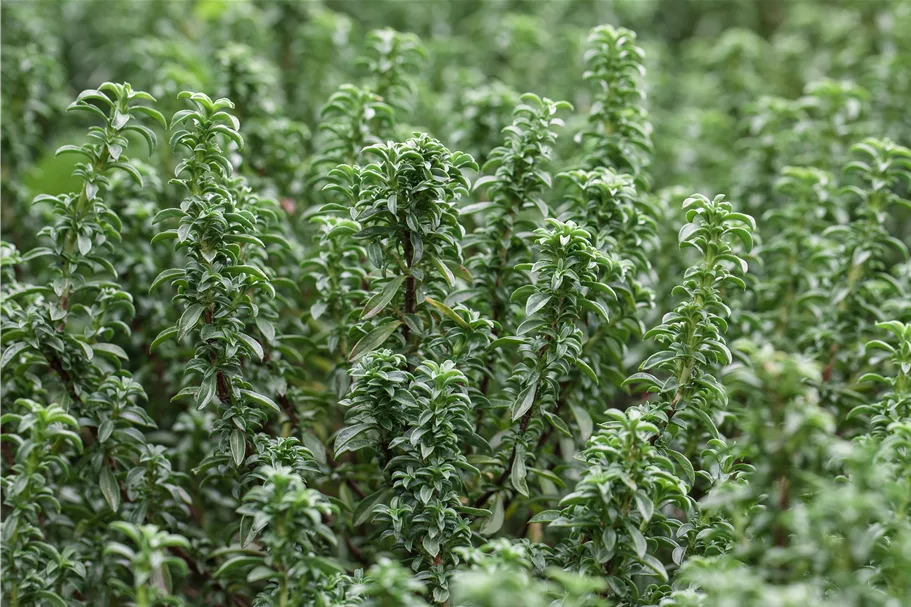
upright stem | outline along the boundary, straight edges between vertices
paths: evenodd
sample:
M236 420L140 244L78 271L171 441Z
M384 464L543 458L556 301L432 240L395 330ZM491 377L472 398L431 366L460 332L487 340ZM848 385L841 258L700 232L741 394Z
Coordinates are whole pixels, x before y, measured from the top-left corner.
M63 259L63 274L68 280L70 277L71 266L67 258L73 253L77 240L77 234L71 229L67 234L64 250L68 257ZM89 199L87 193L88 181L83 186L78 199L75 205L75 212L77 219L81 219L81 216L84 212L84 208ZM68 284L59 297L59 302L62 309L67 310L69 305L69 301L72 285ZM108 159L108 155L102 155L94 165L92 174L96 175L103 172ZM65 327L65 319L61 321L58 331L64 332Z
M288 595L288 585L287 574L284 574L280 581L279 596L279 607L287 607L289 598Z
M501 475L497 479L492 488L488 490L477 499L474 504L474 508L480 508L493 495L500 489L509 477L514 466L518 449L514 443L508 463ZM523 416L520 423L519 437L524 434L531 419L533 408L532 406Z
M783 475L778 480L779 499L778 502L779 516L779 520L776 521L774 531L775 544L779 547L785 547L788 543L787 531L781 518L789 508L789 482L787 477Z
M414 314L416 307L416 281L412 273L414 253L413 246L411 239L411 232L406 229L403 234L403 242L404 256L408 271L405 284L404 310L405 314ZM407 323L403 323L402 328L402 332L407 345L410 339L410 329Z
M136 603L137 607L152 607L148 597L148 588L144 585L142 585L137 588L137 599Z

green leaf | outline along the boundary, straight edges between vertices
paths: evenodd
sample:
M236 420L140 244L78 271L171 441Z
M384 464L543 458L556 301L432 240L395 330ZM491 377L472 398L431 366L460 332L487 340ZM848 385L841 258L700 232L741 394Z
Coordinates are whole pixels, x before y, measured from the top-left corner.
M221 565L214 573L214 577L221 577L237 569L244 568L256 565L261 565L264 557L258 556L240 555L231 558Z
M536 286L528 284L517 288L510 296L510 303L517 303L521 301L526 301L530 296L536 292Z
M470 506L462 505L458 505L457 508L459 512L471 517L477 518L484 517L490 517L492 514L492 512L486 509L474 508Z
M264 242L258 238L249 234L232 234L224 236L227 242L236 242L253 245L261 248L265 248Z
M504 522L505 515L504 506L504 499L502 493L497 493L494 498L494 502L491 515L483 524L479 531L480 535L488 536L493 535L501 529Z
M205 308L202 304L197 303L188 307L181 316L178 322L178 339L181 340L188 335L190 331L194 328L201 316Z
M419 494L420 501L425 505L429 503L430 500L433 496L433 490L432 486L428 485L424 485L420 487Z
M125 360L128 360L128 356L124 350L118 345L109 343L96 343L91 345L92 348L95 353L99 353L111 356Z
M333 448L337 455L339 454L339 450L354 438L364 432L374 428L374 424L369 422L347 425L339 431L336 437Z
M354 526L359 526L365 524L372 516L374 508L377 505L385 502L393 494L392 489L384 488L367 496L361 500L355 508L352 514L352 521Z
M436 557L439 552L440 548L440 542L439 537L432 537L428 534L424 534L421 542L424 549L431 557Z
M555 414L544 410L543 415L552 426L559 432L566 437L571 438L572 434L569 428L565 422Z
M511 347L518 346L525 343L525 339L515 336L505 336L495 340L488 345L488 350L492 350L501 347Z
M29 347L28 343L22 342L16 342L9 346L0 357L0 369L5 368L8 363L24 350Z
M246 582L253 584L266 580L274 579L278 579L282 577L281 573L266 566L261 565L256 567L250 571L246 578Z
M525 459L525 449L519 446L516 450L512 468L510 475L511 484L517 492L526 497L529 497L527 482L527 471Z
M682 453L668 449L667 454L673 459L674 459L683 471L690 486L693 486L695 482L695 472L692 463Z
M677 356L676 352L672 350L663 350L655 353L643 362L640 367L643 370L648 370L667 362L675 360ZM632 377L626 381L629 382Z
M111 435L114 429L114 422L109 419L101 423L98 430L98 439L99 443L105 443Z
M173 268L162 271L154 280L148 291L150 294L162 283L180 276L181 277L185 276L186 272L182 269Z
M178 333L178 328L175 326L167 328L160 332L150 345L149 350L150 352L156 347L162 343L171 339L175 337Z
M181 218L187 215L185 212L179 208L169 208L159 211L152 220L153 225L172 218Z
M727 232L735 235L740 239L747 252L753 249L753 237L749 230L738 227L727 228Z
M574 404L570 406L580 430L581 435L580 437L583 441L587 441L593 432L594 424L590 414L583 408Z
M269 344L274 343L276 331L273 323L261 317L256 317L255 323L257 328Z
M327 575L332 576L339 573L343 574L347 573L346 570L332 559L319 556L303 556L299 559L308 566Z
M230 435L230 449L235 466L239 467L244 462L246 447L246 443L244 433L239 429L235 428Z
M429 297L425 297L426 302L441 312L446 317L452 320L461 327L466 330L471 330L471 326L460 316L448 306L441 302L435 300Z
M584 297L581 301L582 306L592 312L601 317L605 322L609 321L609 317L607 309L600 303L592 300L584 299Z
M402 324L401 321L393 321L377 327L359 340L353 347L349 356L349 362L354 362L366 354L381 346L396 330Z
M565 484L563 480L552 471L533 467L528 467L528 471L529 471L539 477L549 481L560 488L564 488Z
M660 387L660 383L656 377L651 374L643 372L638 372L631 375L622 383L623 386L632 385L643 385L649 388L656 387Z
M106 467L102 467L99 478L99 486L105 499L112 511L117 512L120 502L120 490L119 485L112 471Z
M203 409L212 399L216 395L217 381L217 373L210 372L202 381L196 396L195 403L197 410Z
M361 319L365 320L373 317L380 313L392 300L395 297L402 285L406 280L406 276L399 276L388 282L379 293L370 298L366 304L361 315Z
M683 225L680 229L678 233L678 243L682 243L688 240L699 230L701 226L695 223L688 223Z
M643 564L654 571L664 582L668 582L669 578L665 568L661 562L655 557L651 555L643 555L639 557Z
M871 382L875 382L888 384L890 382L885 377L879 374L870 372L864 374L858 379L858 383Z
M27 253L22 255L22 262L30 261L37 258L54 254L53 250L46 247L35 247Z
M151 239L150 243L154 245L155 244L166 240L177 239L178 237L178 233L176 229L172 229L161 232L157 234Z
M646 553L647 547L647 543L639 528L634 525L629 521L623 521L632 541L634 550L637 556L641 559Z
M265 406L278 412L281 411L278 405L272 400L266 396L252 390L240 389L239 393L257 404Z
M495 203L488 201L484 202L480 202L467 205L458 210L461 216L465 216L480 212L492 207ZM477 186L477 182L474 184L476 189Z
M86 256L91 251L92 247L92 243L91 239L87 236L83 234L78 234L77 239L77 243L78 249L81 255Z
M53 592L45 590L37 590L32 593L33 597L47 602L54 607L68 607L68 603L59 595Z
M511 416L513 421L514 421L520 418L531 408L534 403L537 387L537 383L532 383L523 390L518 396L511 408Z
M525 315L530 317L540 310L549 302L552 297L549 293L537 293L531 294L526 302Z
M451 270L447 267L445 263L438 258L429 254L428 258L437 269L440 274L450 286L455 286L455 278Z
M252 337L240 331L237 336L253 353L258 360L262 361L264 357L264 350L260 343Z
M231 266L226 266L221 270L223 274L234 276L245 274L259 279L265 281L269 280L268 276L260 269L251 265L235 265Z
M871 340L865 344L865 350L868 352L879 350L884 351L890 353L894 353L895 349L887 343L881 340Z
M689 407L687 410L698 417L711 434L713 438L719 438L719 433L715 424L710 415L698 407Z
M576 367L582 371L597 385L599 384L599 380L594 371L585 361L580 358L576 358L573 362Z
M654 505L652 501L643 491L640 490L635 493L634 497L639 511L644 521L647 523L651 520L654 512Z
M546 510L539 513L532 517L529 521L531 523L549 523L557 519L561 514L559 510Z

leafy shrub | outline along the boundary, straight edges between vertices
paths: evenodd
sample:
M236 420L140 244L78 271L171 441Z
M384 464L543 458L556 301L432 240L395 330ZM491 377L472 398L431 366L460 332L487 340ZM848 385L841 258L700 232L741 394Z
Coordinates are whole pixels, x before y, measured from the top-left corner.
M3 3L2 172L3 239L0 243L0 368L2 372L2 596L4 605L395 606L586 606L835 605L895 607L911 603L911 313L907 301L911 156L907 102L911 11L902 4L839 2L701 4L602 2L517 3L41 1Z

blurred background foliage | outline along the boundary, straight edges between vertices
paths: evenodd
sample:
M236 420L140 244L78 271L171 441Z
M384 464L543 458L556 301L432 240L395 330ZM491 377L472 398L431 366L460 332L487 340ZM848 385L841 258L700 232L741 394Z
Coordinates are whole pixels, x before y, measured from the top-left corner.
M77 117L61 115L63 107L77 92L103 81L126 81L158 97L167 116L179 89L203 90L234 99L242 122L252 113L276 113L316 131L320 108L339 84L364 76L355 58L362 55L365 33L384 26L420 35L431 56L419 79L418 104L408 115L408 123L468 152L485 141L471 119L510 90L569 100L583 116L592 102L587 88L581 85L581 49L589 27L598 23L620 24L637 32L646 54L648 108L654 127L653 188L679 184L689 190L737 193L749 163L756 162L753 138L770 118L764 98L799 99L818 79L850 80L866 91L864 126L900 141L908 134L900 100L911 85L911 75L892 66L907 66L911 45L904 34L911 19L911 5L885 0L761 0L696 1L692 0L431 1L387 0L363 1L209 0L192 1L12 0L3 5L3 146L4 208L8 218L21 201L38 192L57 193L72 187L71 158L53 159L55 147L78 138L83 129ZM512 103L501 103L503 125L509 119ZM500 125L491 124L486 133L495 142Z

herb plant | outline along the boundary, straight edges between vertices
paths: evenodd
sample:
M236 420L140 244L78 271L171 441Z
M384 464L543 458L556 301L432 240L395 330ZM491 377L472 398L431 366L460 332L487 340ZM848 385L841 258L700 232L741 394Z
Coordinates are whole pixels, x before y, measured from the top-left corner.
M895 607L911 604L911 260L911 131L908 119L911 9L899 3L806 0L796 3L657 3L602 2L472 3L195 1L189 3L15 0L3 2L0 288L0 602L11 607L129 606L350 607L706 607L719 605Z

